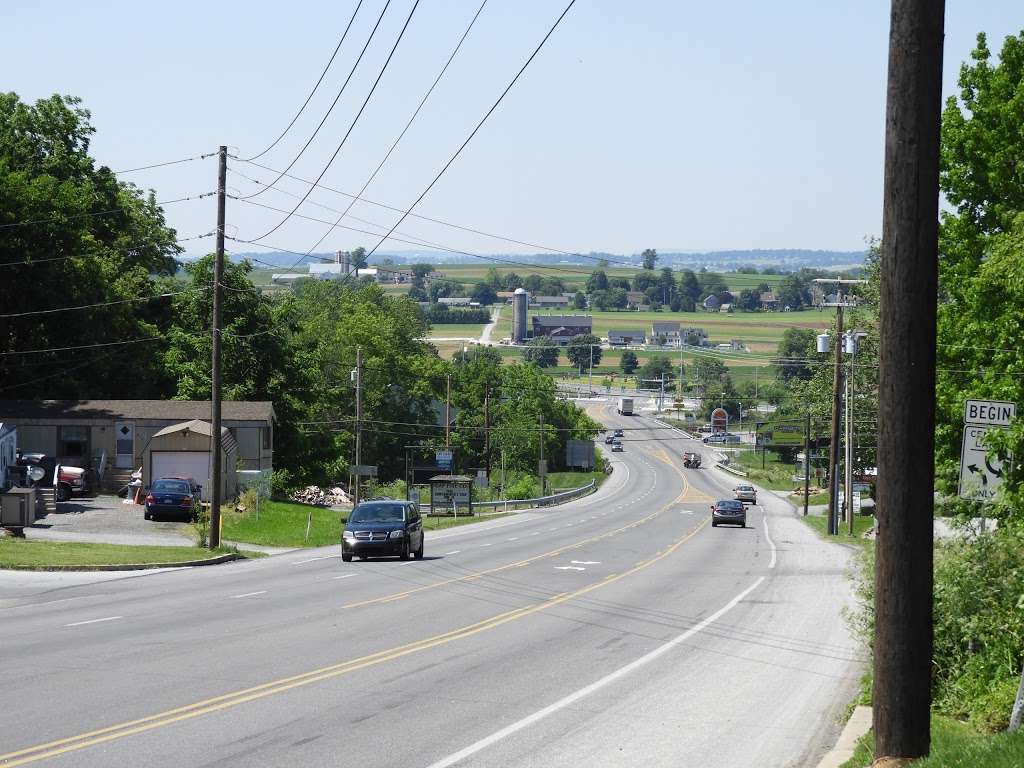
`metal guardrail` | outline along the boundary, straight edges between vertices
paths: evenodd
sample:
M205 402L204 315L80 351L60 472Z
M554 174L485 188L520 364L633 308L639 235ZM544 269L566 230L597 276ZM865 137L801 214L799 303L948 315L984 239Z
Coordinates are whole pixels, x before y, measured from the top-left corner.
M487 508L508 510L524 506L532 507L549 506L573 500L587 494L595 489L596 481L592 480L587 485L545 496L527 499L514 499L474 502L472 504L472 510ZM421 510L430 510L430 503L420 505Z

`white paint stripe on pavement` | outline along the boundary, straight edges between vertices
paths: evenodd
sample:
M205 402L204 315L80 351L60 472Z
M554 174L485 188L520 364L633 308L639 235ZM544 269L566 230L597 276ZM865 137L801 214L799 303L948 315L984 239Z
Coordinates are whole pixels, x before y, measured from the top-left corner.
M445 555L443 556L447 556L459 554L462 551L458 550L454 550L443 554Z
M338 576L332 577L332 580L335 580L348 578L353 577L358 575L359 574L351 573L347 573L349 574L345 574Z
M769 565L769 569L772 569L776 566L777 554L776 546L770 536L768 525L766 509L765 511L762 507L764 514L763 520L766 538L771 548L771 557Z
M328 556L323 556L306 559L292 563L292 565L298 565L316 561L338 557L338 555L326 555Z
M122 616L113 616L109 617L101 618L65 624L64 627L74 627L116 620L123 618Z
M614 682L661 656L705 629L731 610L765 580L761 577L749 587L737 595L727 604L688 630L643 656L544 708L432 764L427 768L447 768L485 749L499 741L569 706Z
M258 591L231 596L231 599L236 599L262 595L267 593L266 589L261 591Z

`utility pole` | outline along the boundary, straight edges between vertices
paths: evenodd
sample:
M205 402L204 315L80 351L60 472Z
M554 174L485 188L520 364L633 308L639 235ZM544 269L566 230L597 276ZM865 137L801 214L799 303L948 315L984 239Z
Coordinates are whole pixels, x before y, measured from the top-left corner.
M592 396L593 394L592 378L593 370L593 354L594 346L592 343L589 347L590 358L589 362L590 364L589 371L588 396Z
M491 457L490 420L489 406L490 387L485 388L484 413L484 449L485 469L488 479L490 483Z
M451 421L450 417L451 397L451 374L447 374L446 400L445 413L445 445L446 449L450 449L450 427Z
M358 470L361 465L361 432L362 410L362 365L361 348L357 346L356 352L355 385L355 460L356 468L353 498L354 505L360 503L361 477Z
M933 536L930 524L933 518L936 333L940 115L945 0L892 0L888 75L880 298L880 349L878 471L878 533L876 541L873 717L875 758L897 759L899 765L930 753L930 702L933 642Z
M810 434L811 430L810 413L809 409L806 414L805 429L805 463L804 472L805 476L804 483L804 500L803 515L807 517L809 506L809 480L810 458Z
M541 496L546 496L546 479L547 475L544 454L544 421L543 412L539 416L539 451L538 472L540 476L541 486Z
M222 322L223 272L225 235L227 146L219 146L218 157L217 215L216 244L213 278L213 301L211 379L211 458L210 497L211 501L209 547L215 549L220 546L221 513L220 508L222 499L221 478L222 449L221 436L222 409L221 405L222 375L221 346Z
M829 485L829 510L828 531L829 535L838 535L838 481L837 470L840 435L840 415L842 387L842 346L840 342L843 332L843 316L842 295L840 288L838 299L836 327L836 336L837 340L834 346L835 359L834 364L833 407L832 412L830 454L828 475Z
M848 533L851 537L854 532L854 513L852 489L853 467L853 407L854 385L853 378L854 372L853 357L853 347L851 346L849 367L846 380L846 424L845 447L844 497L848 527ZM847 342L851 345L857 344L854 336Z

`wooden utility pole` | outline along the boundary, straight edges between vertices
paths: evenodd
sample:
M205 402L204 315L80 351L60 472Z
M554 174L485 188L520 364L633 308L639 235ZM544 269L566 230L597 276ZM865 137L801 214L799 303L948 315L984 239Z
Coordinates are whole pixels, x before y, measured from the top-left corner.
M484 415L484 449L485 471L490 482L491 460L490 418L490 410L489 406L490 396L490 386L485 388Z
M353 495L353 503L358 504L360 500L361 480L360 470L361 466L361 432L362 410L362 366L361 347L356 348L356 367L354 372L355 382L355 457L356 471L354 476Z
M842 385L842 351L843 317L842 294L840 289L837 296L836 337L834 341L834 368L833 405L831 427L830 453L828 473L829 491L829 505L828 534L833 535L838 535L838 476L837 471L840 434L840 424Z
M875 757L906 761L927 755L930 747L930 696L932 653L934 448L939 151L944 20L944 0L892 0L888 76L880 299L880 356L877 515L878 531L876 542L873 720Z
M809 484L810 462L810 441L811 427L810 410L806 412L805 431L805 462L804 472L805 476L804 483L804 498L803 515L807 517L809 506Z
M450 417L451 397L451 374L447 374L446 400L445 411L445 445L446 449L450 449L450 427L451 421Z
M221 436L222 409L221 404L222 378L222 364L221 357L223 274L225 238L227 146L219 146L218 157L217 215L216 244L213 277L213 289L211 379L211 457L210 498L211 502L209 548L214 549L220 546L221 510L222 495L221 482L222 449Z

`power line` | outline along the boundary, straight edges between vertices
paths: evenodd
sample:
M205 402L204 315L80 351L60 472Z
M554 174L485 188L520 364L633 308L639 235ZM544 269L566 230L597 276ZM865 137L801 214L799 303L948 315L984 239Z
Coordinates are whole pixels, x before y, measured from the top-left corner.
M212 289L208 288L200 288L198 289L186 289L181 291L160 293L150 296L145 296L106 302L49 309L15 313L0 314L0 318L4 319L49 314L87 309L103 308L120 305L152 301L157 299L173 297L187 293L204 292Z
M130 209L123 207L118 207L101 211L57 216L50 218L0 224L0 229L58 222L74 219L104 216L128 211ZM168 205L193 200L201 199L216 194L215 191L201 194L162 201L158 201L153 205Z
M0 262L0 268L12 266L25 266L37 264L61 261L78 258L92 258L96 256L95 254L69 254L64 256L52 257L40 259L29 259L17 261L4 262ZM175 244L201 239L212 236L214 232L210 232L185 238L177 238Z
M218 154L215 152L164 162L157 163L138 167L113 171L114 175L121 175L156 168L186 163L198 160L202 160Z
M321 180L333 163L361 116L377 87L407 29L412 16L419 4L420 0L416 0L384 64L379 71L374 83L341 141L317 178L317 183ZM334 107L348 83L377 30L391 0L387 0L374 28L350 73L327 113L314 133L286 169L290 170L306 150ZM254 240L262 239L273 232L285 223L291 216L287 216L273 228ZM252 197L262 194L266 189L253 193ZM280 180L280 176L268 186L272 187ZM294 209L298 209L301 202Z
M281 134L267 147L257 154L247 159L247 162L257 159L268 152L275 147L294 125L303 112L318 89L336 57L347 36L350 29L363 3L363 0L359 0L330 58L320 74L314 86L297 112ZM339 96L348 82L347 78L338 95ZM334 103L337 104L337 96ZM327 114L330 115L330 109ZM320 125L323 126L323 120ZM375 26L374 32L377 30ZM367 45L370 43L368 39ZM382 12L381 17L384 17ZM326 121L326 114L324 119ZM371 34L370 40L373 35ZM331 109L333 109L333 103Z
M465 140L419 196L401 216L388 232L367 254L367 258L373 254L387 238L405 219L416 206L429 192L444 174L474 137L482 126L496 109L549 39L577 0L571 0L514 77L498 98L473 129Z
M356 197L351 200L344 212L340 213L337 220L309 250L311 252L319 246L349 212L359 196L363 194L379 173L411 126L461 48L466 38L489 0L483 0L440 71L399 134L378 165L363 185Z
M635 269L639 264L623 260L570 251L530 242L468 226L458 224L450 221L408 211L408 217L515 244L547 251L557 254L588 259L599 262L603 261ZM347 192L321 183L317 183L295 175L284 173L285 177L328 192L398 213L404 213L404 209L365 197ZM260 163L247 161L237 157L231 158L254 166L273 173L280 173L279 171ZM270 186L240 174L236 169L235 173L261 186ZM541 265L530 264L531 267L546 268ZM328 210L339 211L320 205Z

